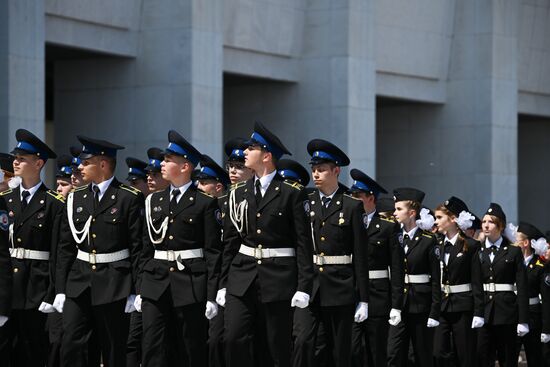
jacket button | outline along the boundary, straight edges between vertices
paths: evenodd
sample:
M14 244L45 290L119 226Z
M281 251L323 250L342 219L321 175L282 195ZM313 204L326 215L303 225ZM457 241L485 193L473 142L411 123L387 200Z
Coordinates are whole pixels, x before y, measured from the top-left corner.
M171 234L169 237L170 240L173 240L173 236Z
M170 223L173 223L175 221L172 219L171 218Z
M92 222L95 222L97 220L94 218L93 217ZM77 220L78 220L78 219L77 218Z
M407 288L404 288L404 293L407 293Z
M14 268L13 271L15 273L16 273L20 270L18 268Z
M18 243L22 242L21 238L17 238L17 242L20 242Z
M175 268L174 267L170 267L169 270L170 272L174 272L175 270Z
M325 256L324 252L322 252L321 251L320 256Z
M256 215L258 218L261 217L261 213L257 213L257 215Z
M256 233L257 231L257 234L261 234L261 229L257 229Z
M320 239L321 241L325 241L325 237L322 236Z
M323 272L324 270L323 266L322 268L321 266L319 269L320 272Z
M258 249L262 249L262 245L260 243L257 247Z
M97 237L96 234L92 234L92 238L96 238Z
M494 297L491 295L489 295L489 299L492 299Z
M261 262L263 261L259 260L258 259L257 264L261 265L263 263Z
M92 267L92 270L96 270L97 266L96 268L96 265L92 265L91 269Z
M93 254L96 254L96 250L95 249L91 251Z

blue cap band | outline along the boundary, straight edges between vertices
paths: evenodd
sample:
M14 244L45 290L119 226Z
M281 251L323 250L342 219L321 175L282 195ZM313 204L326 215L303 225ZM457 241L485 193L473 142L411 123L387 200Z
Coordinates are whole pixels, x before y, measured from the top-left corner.
M200 172L216 179L219 179L219 177L217 173L212 169L206 166L205 167L201 167Z
M199 160L197 157L195 157L189 153L183 148L177 144L172 142L170 142L167 148L167 150L168 150L182 156L187 159L192 163L196 166Z
M98 147L91 145L84 145L82 149L82 154L89 154L93 156L101 155L111 157L116 157L117 150L115 149L106 149Z
M370 188L369 186L364 183L360 181L355 180L351 188L352 190L355 189L371 193L376 196L380 193L379 192L375 190Z
M20 149L28 152L32 154L36 154L40 157L44 159L48 159L48 155L44 152L27 142L23 141L19 141L16 147L18 149Z
M287 169L285 170L279 170L278 173L281 177L286 178L290 177L296 179L296 180L301 181L301 178L295 171Z
M71 175L72 173L72 168L69 166L62 166L59 170L59 171L64 173L68 175Z
M132 167L129 168L129 173L132 174L146 177L146 173L140 169Z
M279 158L285 153L279 149L270 145L261 135L256 132L253 132L250 139L255 142L259 143L261 145L268 151L272 153L275 158Z
M149 165L154 166L152 167L160 168L161 166L161 161L156 159L150 159L149 161Z
M234 149L231 154L230 157L231 158L243 158L244 156L244 151L239 149Z
M312 155L312 159L318 158L319 159L329 160L332 161L338 165L339 164L339 160L335 157L328 153L323 151L315 151Z
M77 166L81 164L81 159L77 157L73 157L71 162L72 164Z

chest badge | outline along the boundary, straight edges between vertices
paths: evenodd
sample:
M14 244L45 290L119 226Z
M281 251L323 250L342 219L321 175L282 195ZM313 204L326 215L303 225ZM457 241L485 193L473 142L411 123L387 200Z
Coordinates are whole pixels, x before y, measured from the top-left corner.
M110 214L114 214L119 210L116 208L112 208L110 212Z
M81 213L83 211L83 207L78 207L76 210L77 213Z
M40 219L44 217L45 216L44 212L39 212L37 215L37 219Z
M10 216L8 217L14 217L14 212L13 211L9 211L8 215Z

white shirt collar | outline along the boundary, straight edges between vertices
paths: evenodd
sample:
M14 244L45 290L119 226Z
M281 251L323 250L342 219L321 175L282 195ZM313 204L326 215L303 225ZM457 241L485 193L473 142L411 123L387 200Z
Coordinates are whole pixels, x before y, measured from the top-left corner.
M410 239L413 239L415 234L418 229L418 227L416 226L408 232L403 228L403 236L408 235Z
M524 258L524 263L526 266L529 265L529 264L531 261L534 255L532 254L528 256L529 257Z
M27 202L28 204L36 192L42 184L42 181L38 181L40 182L36 185L28 189L26 189L20 184L20 195L21 200L23 200L22 193L24 191L28 191L30 195L29 195L27 199Z
M319 189L319 194L321 199L325 197L326 197L332 200L332 199L338 190L340 188L338 187L337 186L336 190L329 195L327 195L323 194Z
M485 242L486 249L487 248L489 248L494 245L495 246L499 249L503 241L503 239L501 236L495 243L491 243L489 239L487 238Z
M447 241L451 243L452 245L456 245L455 244L458 238L459 234L459 233L455 234L450 240L446 235L445 240L446 241Z
M256 175L255 178L254 185L257 179L258 181L259 179L262 191L265 191L269 186L271 182L277 173L277 170L274 170L274 171L260 178L258 178Z
M92 186L97 186L99 189L100 190L99 195L100 199L106 191L109 186L114 179L114 176L112 176L112 177L98 184L92 183Z
M176 189L179 189L180 193L177 198L176 200L179 201L179 200L187 190L193 183L193 181L189 181L189 182L179 187L175 187L175 186L171 184L170 187L170 195L172 195L172 191Z

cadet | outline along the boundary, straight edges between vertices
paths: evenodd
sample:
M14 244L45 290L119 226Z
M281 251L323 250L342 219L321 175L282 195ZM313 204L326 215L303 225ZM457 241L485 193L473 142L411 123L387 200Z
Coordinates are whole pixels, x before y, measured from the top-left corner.
M54 191L48 189L39 177L47 159L56 157L55 153L39 139L27 130L20 129L16 131L17 147L11 152L14 156L14 174L21 178L20 186L1 193L6 202L8 209L13 277L12 315L7 326L10 330L10 339L15 341L15 353L12 357L13 364L17 366L42 366L47 362L48 340L45 327L47 314L55 311L52 306L54 295L54 285L51 281L55 271L53 259L58 245L60 227L64 209L64 198ZM5 355L4 362L10 359Z
M289 159L282 159L277 162L277 172L280 177L287 180L291 181L296 182L305 187L309 184L310 180L310 175L308 171L299 163L293 160Z
M202 155L176 131L170 131L168 135L169 142L162 165L163 178L171 183L170 187L149 196L146 202L146 225L142 258L140 290L136 305L143 312L143 366L170 366L181 365L201 367L206 365L207 320L217 315L217 307L215 300L218 283L220 257L221 253L220 226L216 219L219 211L216 199L198 190L192 185L191 174Z
M212 159L207 155L202 155L200 162L201 167L196 177L198 181L198 189L214 197L219 198L225 195L225 192L230 182L227 172ZM220 226L221 224L221 216L220 219Z
M127 314L133 310L135 276L141 244L143 205L143 194L137 190L121 183L114 177L117 150L124 148L106 141L77 135L78 140L83 144L79 169L85 182L91 183L78 188L68 196L57 266L55 307L63 316L64 333L62 343L62 363L66 366L84 366L88 364L88 345L93 331L97 332L104 365L109 366L124 366L129 318Z
M232 184L243 182L253 177L253 170L245 166L245 156L244 150L247 148L245 139L236 137L227 141L225 145L225 152L228 157L226 164L226 169L229 175L230 180Z
M227 299L225 311L225 325L226 361L228 366L248 367L254 365L253 349L264 351L256 356L260 365L289 366L290 360L292 321L292 306L307 307L312 289L312 248L310 224L303 207L307 199L301 185L281 179L276 172L276 160L288 152L279 139L261 124L257 122L245 153L245 166L255 171L255 176L247 181L232 186L229 195L229 220L224 220L224 250L222 276L227 275ZM264 329L262 333L256 333L255 329Z
M544 366L546 367L550 366L550 296L550 247L547 247L545 257L547 261L544 267L544 271L542 279L541 288L542 317L542 332L540 336L541 340L543 344L543 354Z
M401 316L402 320L399 324L390 326L388 344L388 366L402 366L407 357L410 340L412 344L415 362L419 366L428 367L433 365L433 328L439 325L441 291L439 262L435 254L436 240L430 232L418 228L417 221L425 194L419 190L411 188L394 189L395 210L394 214L397 221L402 224L403 231L400 235L400 241L405 252L404 267L405 276L404 301Z
M309 154L313 180L317 189L308 195L309 201L304 203L305 209L310 215L314 252L313 259L315 274L311 299L309 307L295 310L294 317L294 334L295 338L293 360L293 366L314 366L320 364L314 360L318 327L322 323L329 347L327 359L333 360L335 366L349 366L351 359L350 355L351 335L353 321L360 323L368 318L368 276L366 223L362 202L344 193L337 183L341 167L349 165L350 161L346 154L333 144L321 139L314 139L308 143L307 148Z
M136 158L130 157L126 157L126 163L128 167L128 175L127 180L130 186L137 189L142 192L145 197L149 194L149 191L147 181L147 174L145 170L148 164L147 163Z
M8 328L4 326L11 315L12 303L13 272L10 257L8 236L9 228L9 219L8 210L4 198L0 196L0 359L9 365L9 345L10 341Z
M67 155L61 155L57 160L57 166L56 179L57 193L61 195L66 199L69 193L73 188L71 181L72 171L73 169L71 165L72 157Z
M512 245L508 239L502 236L506 225L506 217L500 205L491 203L482 220L482 226L485 237L485 241L481 248L480 256L485 295L484 302L484 326L478 330L477 341L477 353L480 366L493 366L497 355L500 366L517 366L516 350L517 336L524 337L529 331L528 286L523 256L520 249Z
M475 329L482 327L484 323L484 298L479 255L480 243L465 236L464 231L471 227L475 218L469 211L465 203L459 198L452 196L435 209L436 224L439 233L443 236L435 250L441 265L441 277L443 297L441 303L440 325L435 329L434 355L438 366L454 366L453 359L457 360L459 366L471 366L475 364Z
M354 182L350 189L353 196L361 200L366 214L368 243L362 245L367 247L368 255L369 281L369 317L365 323L354 323L352 335L352 357L354 366L365 366L365 352L368 366L385 366L387 362L387 340L390 323L395 326L401 321L401 310L403 303L403 283L404 279L403 262L404 254L398 240L399 225L393 220L384 218L379 215L377 207L379 194L388 192L374 180L358 169L352 169L350 173ZM366 349L362 345L364 339ZM394 207L393 200L391 200L392 208Z
M69 148L72 158L71 162L72 172L71 177L71 181L73 188L77 188L87 184L89 182L85 182L80 171L79 167L81 163L80 155L83 148L79 147L72 146Z
M171 184L163 178L161 171L161 163L164 159L164 151L159 148L153 147L147 150L148 158L149 159L148 164L145 168L145 172L147 173L147 185L150 193L161 191L167 188Z
M9 183L14 176L13 162L14 158L11 154L0 153L0 192L6 191L10 188Z

